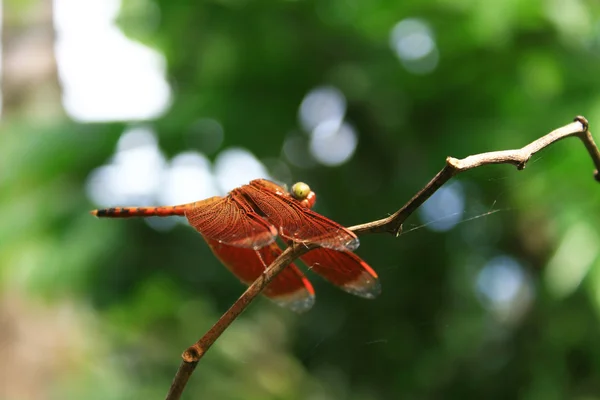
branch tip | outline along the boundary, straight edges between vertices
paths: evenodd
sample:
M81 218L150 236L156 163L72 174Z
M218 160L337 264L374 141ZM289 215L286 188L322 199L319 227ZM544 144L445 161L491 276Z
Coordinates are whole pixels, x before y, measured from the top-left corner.
M454 169L459 169L459 166L460 160L456 158L449 156L446 159L446 164L450 167Z
M589 123L587 119L585 117L581 116L576 116L574 119L574 121L579 122L582 124L584 131L588 131L589 127Z

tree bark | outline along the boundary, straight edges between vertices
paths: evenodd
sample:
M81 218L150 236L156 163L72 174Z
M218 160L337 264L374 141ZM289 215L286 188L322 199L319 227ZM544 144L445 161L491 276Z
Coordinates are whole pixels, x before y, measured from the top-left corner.
M53 4L51 0L5 0L3 4L2 17L2 71L1 79L2 99L2 117L15 116L40 119L54 118L64 114L61 99L61 93L54 50L55 36L53 21Z

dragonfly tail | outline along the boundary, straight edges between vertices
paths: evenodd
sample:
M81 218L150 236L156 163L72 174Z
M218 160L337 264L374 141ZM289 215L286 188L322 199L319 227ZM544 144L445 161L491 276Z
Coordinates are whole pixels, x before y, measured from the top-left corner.
M184 216L186 211L189 210L193 203L189 204L176 206L154 207L115 207L90 211L92 215L103 218L119 218L142 217L159 216L157 217L178 216Z

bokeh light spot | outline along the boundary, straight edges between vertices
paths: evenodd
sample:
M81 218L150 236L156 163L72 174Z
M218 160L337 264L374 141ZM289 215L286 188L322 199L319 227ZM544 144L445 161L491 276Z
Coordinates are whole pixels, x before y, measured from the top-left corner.
M223 194L237 187L247 183L251 180L259 178L271 179L265 167L252 153L245 149L239 148L230 148L221 152L217 157L214 164L214 172L217 183Z
M305 97L300 105L299 116L300 122L305 131L309 133L313 131L320 124L327 121L333 121L340 124L345 116L346 108L346 100L343 94L337 88L326 86L328 87L319 87L310 91Z
M338 166L348 161L355 151L358 140L356 131L352 126L344 122L340 124L336 121L332 120L327 120L318 125L312 132L310 143L310 151L314 158L323 165L332 166Z
M524 277L523 272L519 264L513 258L506 256L499 256L489 261L479 273L477 279L477 290L484 296L486 300L493 304L506 304L514 299L523 283Z
M159 148L153 132L149 128L141 127L135 127L124 132L117 145L117 150L110 164L95 169L90 175L87 182L87 189L88 195L93 202L104 207L120 205L149 205L153 204L160 187L162 175L166 163L165 158Z
M441 232L447 231L455 227L456 224L460 222L463 217L465 204L464 191L461 182L453 182L453 183L443 186L436 192L423 204L419 210L420 217L430 230Z
M183 204L200 200L217 195L219 191L212 175L210 162L203 154L195 152L185 152L177 155L172 159L169 167L165 172L163 176L163 189L159 194L159 201L161 204L172 205Z
M475 288L483 305L499 320L504 322L513 323L520 319L529 308L533 298L533 287L531 281L518 261L511 257L504 255L490 259L479 272L476 279Z
M57 38L55 48L58 71L63 93L63 104L68 114L75 120L96 122L122 120L138 120L154 118L162 114L169 106L171 97L170 88L165 78L166 64L164 57L155 51L139 43L129 40L114 23L122 0L87 1L83 0L55 0L53 10Z
M558 298L564 297L575 291L588 272L594 261L598 256L600 249L598 244L600 239L594 228L583 222L570 228L565 234L556 252L549 262L545 271L545 280L549 290L552 294Z
M390 42L391 46L401 61L404 67L410 72L416 74L426 74L431 72L438 66L439 56L433 33L427 24L423 20L412 18L408 18L397 23L393 28L390 35Z

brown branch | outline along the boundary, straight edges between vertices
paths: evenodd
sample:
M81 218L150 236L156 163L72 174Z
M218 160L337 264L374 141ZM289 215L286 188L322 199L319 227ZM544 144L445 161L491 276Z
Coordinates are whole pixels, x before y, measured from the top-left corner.
M178 400L180 397L191 375L195 369L199 361L213 344L223 333L228 327L248 306L252 301L270 282L279 273L296 259L317 246L312 244L307 246L301 245L293 244L284 250L281 254L265 271L240 297L200 339L186 350L182 355L183 360L174 378L166 398L168 400Z
M482 153L461 159L450 157L446 158L446 166L420 191L405 205L393 215L383 219L355 226L348 228L357 234L378 233L385 232L398 235L401 231L403 222L436 191L445 183L459 173L485 165L496 164L513 164L520 170L524 169L528 161L534 154L557 141L572 136L578 137L584 144L589 153L596 168L594 174L595 180L600 181L600 153L588 129L588 122L583 116L577 116L573 122L555 130L520 149Z
M573 136L578 137L584 144L596 168L594 175L595 179L600 182L600 153L588 129L588 122L584 117L578 116L573 122L555 130L520 149L483 153L460 159L448 157L444 168L421 190L408 202L394 214L386 218L348 228L358 235L373 233L391 233L397 235L401 232L403 222L420 206L444 184L454 176L462 172L485 165L494 164L513 164L520 170L524 168L529 160L534 154L559 140ZM296 259L317 246L313 245L305 246L296 244L287 248L243 294L232 306L203 337L185 351L182 356L183 360L175 376L166 398L168 400L178 400L197 364L212 345L227 328L247 307L251 302L271 281L275 276Z

